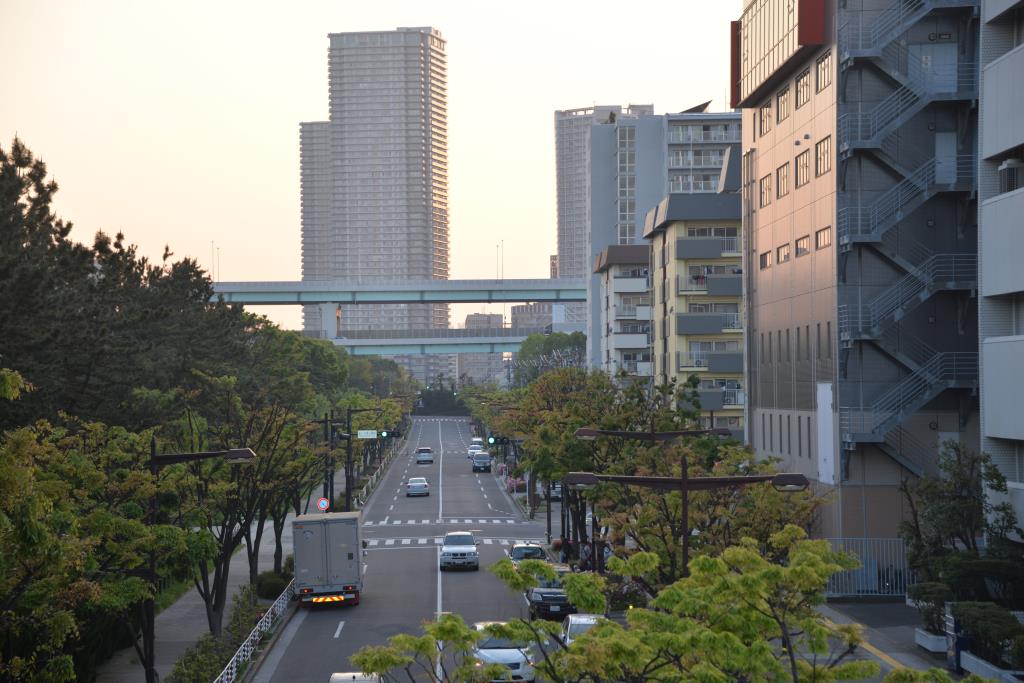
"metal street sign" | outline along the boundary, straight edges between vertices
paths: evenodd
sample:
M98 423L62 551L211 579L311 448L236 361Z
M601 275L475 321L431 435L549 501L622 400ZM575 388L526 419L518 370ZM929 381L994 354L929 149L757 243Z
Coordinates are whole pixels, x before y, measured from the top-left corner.
M317 506L320 511L326 511L329 507L329 502L327 498L319 498L317 502Z
M357 438L362 439L377 439L377 430L358 430L357 434Z

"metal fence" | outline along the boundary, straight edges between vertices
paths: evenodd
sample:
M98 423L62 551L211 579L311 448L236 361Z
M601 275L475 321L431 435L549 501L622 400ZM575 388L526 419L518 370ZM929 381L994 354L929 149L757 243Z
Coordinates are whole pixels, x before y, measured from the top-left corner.
M232 683L239 678L252 658L263 636L276 626L287 609L294 593L294 579L269 608L220 674L212 683Z
M904 596L908 585L914 583L914 576L907 562L905 546L902 539L884 538L827 538L834 550L846 552L857 557L860 562L860 567L834 574L830 579L825 591L826 597L855 597L882 596L895 597Z

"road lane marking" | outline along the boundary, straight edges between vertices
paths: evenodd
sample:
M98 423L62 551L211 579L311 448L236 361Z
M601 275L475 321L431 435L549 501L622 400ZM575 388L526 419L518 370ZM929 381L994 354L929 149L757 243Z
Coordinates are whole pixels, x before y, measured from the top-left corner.
M490 545L493 543L493 539L487 538L485 539L483 539L484 544L486 545Z
M388 546L394 545L395 541L395 539L391 538L393 539L386 539L385 541L385 545Z
M390 511L394 509L394 505L393 504L389 506L388 510Z
M430 520L424 519L419 522L422 524L429 524L430 522Z
M386 525L388 522L389 516L386 516L382 522L379 524L383 525Z
M334 639L338 639L345 624L345 622L344 621L340 621L336 630L334 634Z
M418 538L417 541L418 544L422 545L426 544L427 540L426 538Z
M377 546L379 544L379 540L377 539L371 539L373 540L368 540L368 546L371 547Z
M411 539L409 538L405 538L401 540L401 544L404 545L408 545L411 543Z
M393 525L397 525L402 523L401 520L394 520L390 523Z

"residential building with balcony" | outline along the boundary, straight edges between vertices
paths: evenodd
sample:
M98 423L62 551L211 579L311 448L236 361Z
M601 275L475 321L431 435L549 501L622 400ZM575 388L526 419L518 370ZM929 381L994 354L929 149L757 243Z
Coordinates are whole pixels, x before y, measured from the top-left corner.
M907 512L899 482L934 471L938 444L948 438L976 446L979 435L977 407L976 206L978 0L745 0L742 17L732 25L732 102L743 110L743 221L747 332L748 434L758 456L778 456L787 470L803 472L831 494L832 503L821 519L821 534L833 537L894 537Z
M720 173L729 148L739 144L739 112L709 112L706 102L683 112L656 115L651 111L639 111L596 120L590 125L589 170L588 246L592 265L609 245L642 245L646 212L669 194L700 194L717 192ZM601 367L607 362L601 351L603 328L600 321L605 293L601 291L602 278L596 272L591 274L588 284L588 362L593 367Z
M651 309L648 290L648 271L649 255L647 245L610 245L598 255L594 270L601 280L600 290L602 299L600 314L601 330L600 347L601 359L600 368L614 377L628 376L630 381L649 379L652 375L650 340Z
M705 426L733 429L738 439L743 437L745 399L744 380L744 311L742 285L742 237L740 197L738 193L739 160L732 156L732 191L697 195L670 195L646 214L644 236L650 245L652 268L652 351L654 382L660 385L675 379L682 384L692 376L698 377L699 406ZM723 186L727 185L728 172L723 170Z
M982 446L1007 480L1007 499L1013 506L1019 520L1024 520L1024 422L1020 418L1020 407L1024 402L1024 268L1024 244L1020 229L1024 208L1024 90L1020 79L1024 69L1024 3L1020 0L981 0L979 133L980 153L978 192L979 210L979 285L980 391Z

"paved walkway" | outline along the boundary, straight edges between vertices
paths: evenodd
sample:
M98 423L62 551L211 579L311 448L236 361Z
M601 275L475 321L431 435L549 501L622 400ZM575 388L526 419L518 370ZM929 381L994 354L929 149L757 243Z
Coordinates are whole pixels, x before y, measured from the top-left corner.
M158 614L155 621L156 641L155 645L156 665L160 680L166 680L181 655L203 635L208 629L205 605L194 586L174 603ZM134 647L129 647L115 653L109 660L99 667L96 683L136 683L144 678L144 670ZM249 581L249 567L244 548L233 556L230 567L228 581L228 607L239 588ZM268 523L261 540L259 555L259 568L260 572L272 569L275 544L273 527ZM285 557L292 552L290 515L282 534ZM344 473L342 468L335 474L335 495L344 495ZM314 513L316 499L320 497L322 490L319 486L313 493L309 511ZM225 615L223 624L227 622L229 616Z
M821 607L820 611L835 623L858 623L864 626L865 650L879 660L883 668L883 674L895 668L901 667L920 670L926 670L934 667L945 668L945 658L940 655L933 656L915 644L914 629L922 625L919 612L902 602L883 602L879 603L865 602L834 602Z

